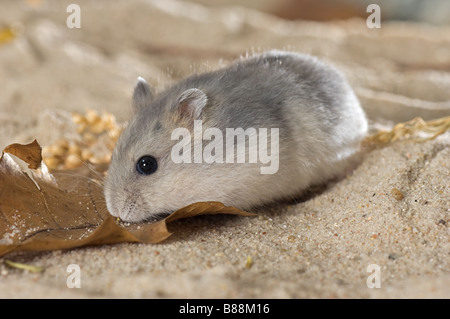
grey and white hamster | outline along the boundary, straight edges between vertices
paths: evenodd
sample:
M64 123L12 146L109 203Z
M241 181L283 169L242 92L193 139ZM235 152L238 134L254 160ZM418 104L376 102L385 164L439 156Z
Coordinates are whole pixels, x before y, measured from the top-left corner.
M279 200L296 197L312 185L324 182L342 173L355 153L368 128L367 120L355 94L342 74L332 67L309 55L279 51L271 51L237 61L225 68L211 72L193 75L175 84L156 96L144 79L139 79L134 91L132 116L116 145L105 182L105 197L109 212L125 221L134 222L152 219L198 201L219 201L245 210Z

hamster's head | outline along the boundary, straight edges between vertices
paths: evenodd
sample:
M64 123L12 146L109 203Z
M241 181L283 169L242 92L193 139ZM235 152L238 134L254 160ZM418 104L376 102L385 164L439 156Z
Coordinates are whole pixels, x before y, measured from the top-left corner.
M193 88L183 91L179 94L166 94L156 99L153 95L149 86L143 79L139 78L133 97L133 113L128 125L121 135L114 150L105 183L104 193L108 210L112 215L120 218L124 221L135 222L160 218L177 209L188 205L203 198L192 195L199 192L194 187L186 183L202 168L194 164L177 163L172 156L173 146L181 141L172 138L172 133L178 128L192 129L194 121L200 117L203 109L207 102L207 97L201 90Z

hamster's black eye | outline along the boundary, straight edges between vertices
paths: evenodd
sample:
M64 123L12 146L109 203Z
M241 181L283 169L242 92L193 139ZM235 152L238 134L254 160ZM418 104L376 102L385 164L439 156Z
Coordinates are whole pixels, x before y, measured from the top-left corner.
M136 169L139 174L145 175L149 175L155 172L156 171L158 166L157 161L157 160L152 156L147 155L142 157L138 160L136 165Z

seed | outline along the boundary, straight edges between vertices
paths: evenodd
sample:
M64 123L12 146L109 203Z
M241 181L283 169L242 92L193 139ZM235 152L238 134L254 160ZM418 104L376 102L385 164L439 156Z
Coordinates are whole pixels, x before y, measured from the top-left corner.
M395 199L400 201L401 200L405 197L404 196L400 190L396 188L392 188L391 193Z
M58 168L58 167L61 163L61 162L58 158L54 157L45 157L44 160L45 163L50 170Z
M78 123L77 132L77 133L81 133L86 130L86 129L88 125L86 122L80 122L82 123Z
M65 160L64 164L68 169L75 168L81 166L83 162L82 161L79 156L78 156L74 154L69 154Z
M98 164L109 163L110 161L110 155L105 154L102 156L93 156L87 159L93 164Z
M61 148L67 150L69 145L67 140L63 139L61 139L57 141L56 145Z
M58 145L53 145L45 148L44 152L47 154L51 154L53 156L62 156L65 154L66 150Z
M73 113L72 116L72 120L75 124L79 124L87 122L86 121L86 119L81 115L77 113Z
M89 160L92 156L93 158L93 152L91 150L87 149L83 149L81 152L81 158L86 161L87 160Z
M253 263L251 256L247 256L247 259L245 264L245 268L250 269Z
M102 122L108 127L115 127L116 125L116 120L114 115L110 113L103 113L101 117Z
M79 156L81 155L81 149L77 144L73 143L69 144L68 150L68 154L73 154Z
M99 121L97 122L91 126L90 131L95 134L99 134L105 131L105 123L101 121Z
M108 130L108 133L111 138L111 139L116 140L117 140L121 133L121 129L118 127L113 127Z
M91 125L92 125L100 121L100 117L96 111L92 110L88 110L85 117L87 122Z

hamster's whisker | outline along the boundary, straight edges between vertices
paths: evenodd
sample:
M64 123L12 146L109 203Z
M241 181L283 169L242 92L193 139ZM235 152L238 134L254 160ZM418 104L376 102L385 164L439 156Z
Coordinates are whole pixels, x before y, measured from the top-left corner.
M172 212L170 211L165 211L163 212L159 212L161 213L154 214L144 219L143 222L157 222L162 220L169 216Z

